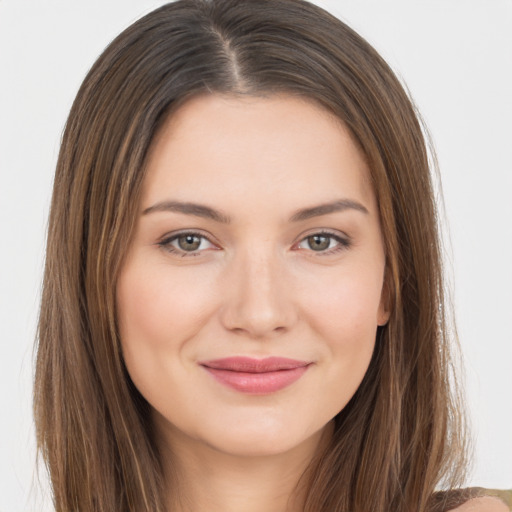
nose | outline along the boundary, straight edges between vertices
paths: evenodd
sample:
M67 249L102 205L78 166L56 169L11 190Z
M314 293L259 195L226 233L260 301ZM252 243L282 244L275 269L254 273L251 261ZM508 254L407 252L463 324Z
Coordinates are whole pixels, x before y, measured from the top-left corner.
M227 277L224 283L224 298L221 310L221 320L225 328L238 334L243 334L254 339L270 338L277 334L289 331L298 318L298 311L293 299L293 291L287 278L285 266L276 255L264 254L260 251L257 255L253 252L237 257L230 269L226 273Z

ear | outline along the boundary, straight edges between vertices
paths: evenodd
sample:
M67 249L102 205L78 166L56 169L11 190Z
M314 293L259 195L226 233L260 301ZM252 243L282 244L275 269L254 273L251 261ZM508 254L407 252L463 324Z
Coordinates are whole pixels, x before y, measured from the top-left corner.
M390 283L390 272L386 265L386 267L381 294L381 297L377 314L377 322L378 326L383 326L387 324L389 320L391 313L392 295L392 287Z

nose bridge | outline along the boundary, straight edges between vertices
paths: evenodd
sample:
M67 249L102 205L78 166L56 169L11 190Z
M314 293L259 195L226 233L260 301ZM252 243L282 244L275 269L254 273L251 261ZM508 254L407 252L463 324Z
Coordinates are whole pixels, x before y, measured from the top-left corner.
M272 248L269 242L256 247L249 247L235 256L227 284L229 288L224 306L223 322L228 329L246 333L252 337L264 337L276 332L286 331L295 320L294 308L287 282L287 273L281 257Z

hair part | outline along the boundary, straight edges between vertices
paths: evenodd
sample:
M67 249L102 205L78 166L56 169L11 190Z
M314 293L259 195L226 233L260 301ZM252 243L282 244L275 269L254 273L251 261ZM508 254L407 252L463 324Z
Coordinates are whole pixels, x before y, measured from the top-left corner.
M113 41L90 70L79 91L68 118L57 165L51 209L38 336L34 404L38 445L50 473L57 512L118 510L163 512L165 485L149 417L149 406L132 383L124 366L116 321L116 280L133 233L150 144L169 115L190 98L199 94L255 95L290 94L313 100L339 118L349 129L367 160L379 209L387 259L386 288L392 313L387 325L379 328L375 351L365 379L349 404L337 415L334 436L325 453L313 461L302 482L308 489L305 512L428 511L436 487L443 480L449 487L461 483L465 461L461 405L450 390L450 356L437 217L425 140L415 108L390 68L365 40L324 10L300 0L180 0L157 9L135 23Z

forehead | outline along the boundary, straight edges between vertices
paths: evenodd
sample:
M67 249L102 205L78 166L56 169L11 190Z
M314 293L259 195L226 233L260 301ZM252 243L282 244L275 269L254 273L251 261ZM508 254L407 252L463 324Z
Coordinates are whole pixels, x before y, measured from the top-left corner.
M178 199L190 200L189 193L215 199L216 194L243 194L247 199L252 195L263 193L280 199L284 205L301 197L317 196L315 200L329 201L341 194L355 195L371 204L374 200L365 158L345 125L327 110L310 100L295 96L275 95L267 97L212 95L197 96L182 105L169 117L155 138L150 155L144 190L145 202L157 201L163 193L170 193Z

